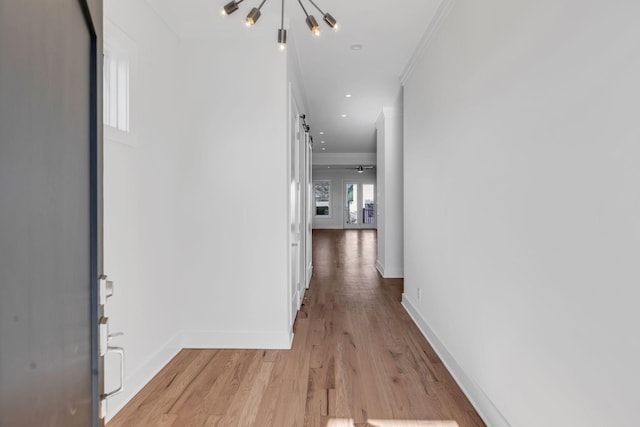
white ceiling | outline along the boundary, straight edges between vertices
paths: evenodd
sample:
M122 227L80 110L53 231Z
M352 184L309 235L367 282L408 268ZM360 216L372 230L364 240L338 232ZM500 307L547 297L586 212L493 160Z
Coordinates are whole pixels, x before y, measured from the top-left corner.
M299 61L308 109L305 113L314 139L314 152L325 148L324 153L375 152L375 122L384 106L391 106L400 88L400 76L437 10L442 0L313 0L324 11L338 19L340 30L334 33L323 21L320 13L306 0L302 0L307 10L321 25L321 34L318 38L311 34L305 22L305 16L296 0L285 0L285 27L290 26L288 37L293 40ZM177 33L186 37L217 34L229 36L246 30L242 24L246 15L251 8L259 5L260 0L245 0L239 5L240 9L231 16L222 17L219 10L230 0L147 0ZM279 54L276 45L276 30L279 25L281 0L267 0L262 9L262 17L251 30L256 37L274 37L274 54ZM353 44L361 44L362 50L351 50ZM255 30L261 26L270 31ZM344 97L349 92L352 98Z

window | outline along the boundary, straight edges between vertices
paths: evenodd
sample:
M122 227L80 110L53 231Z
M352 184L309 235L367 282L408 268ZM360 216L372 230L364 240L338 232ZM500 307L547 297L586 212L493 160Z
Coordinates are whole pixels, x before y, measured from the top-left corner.
M331 211L330 212L331 206L331 185L330 181L323 181L314 183L315 203L315 216L320 217L330 217Z
M128 58L122 54L117 54L110 50L105 46L103 70L103 78L104 102L103 106L104 120L104 124L111 127L127 133L130 133L129 114L129 94L130 72L130 64Z
M135 145L134 131L135 123L132 127L131 110L132 93L135 83L136 42L109 20L105 20L103 54L103 118L105 139L130 144Z

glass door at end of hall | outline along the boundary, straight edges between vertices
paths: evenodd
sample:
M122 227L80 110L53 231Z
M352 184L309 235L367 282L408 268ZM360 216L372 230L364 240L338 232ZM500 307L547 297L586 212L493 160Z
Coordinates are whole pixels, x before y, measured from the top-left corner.
M345 228L374 228L376 223L375 220L375 184L369 183L346 182L344 188L345 192L344 219L344 224Z

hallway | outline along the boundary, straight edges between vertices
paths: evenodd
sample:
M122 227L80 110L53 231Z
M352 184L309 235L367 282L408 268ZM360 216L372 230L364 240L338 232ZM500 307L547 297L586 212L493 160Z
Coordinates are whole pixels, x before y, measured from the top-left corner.
M381 279L375 268L376 252L376 230L313 230L313 252L314 274L295 325L295 337L292 350L183 350L109 423L107 427L134 426L294 426L418 426L423 425L447 427L484 426L481 420L400 304L402 280Z

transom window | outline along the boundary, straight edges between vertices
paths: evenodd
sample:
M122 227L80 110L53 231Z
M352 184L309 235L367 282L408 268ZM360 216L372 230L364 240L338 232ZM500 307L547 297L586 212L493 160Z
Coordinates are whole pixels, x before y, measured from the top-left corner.
M104 124L124 132L130 133L129 107L130 109L130 62L127 56L121 52L109 49L109 51L105 45L103 77L104 75L104 103L103 107L104 119Z
M123 31L106 18L104 24L103 67L103 119L105 140L123 143L134 146L136 145L135 130L135 114L132 121L132 114L131 101L135 102L137 46L135 41Z

